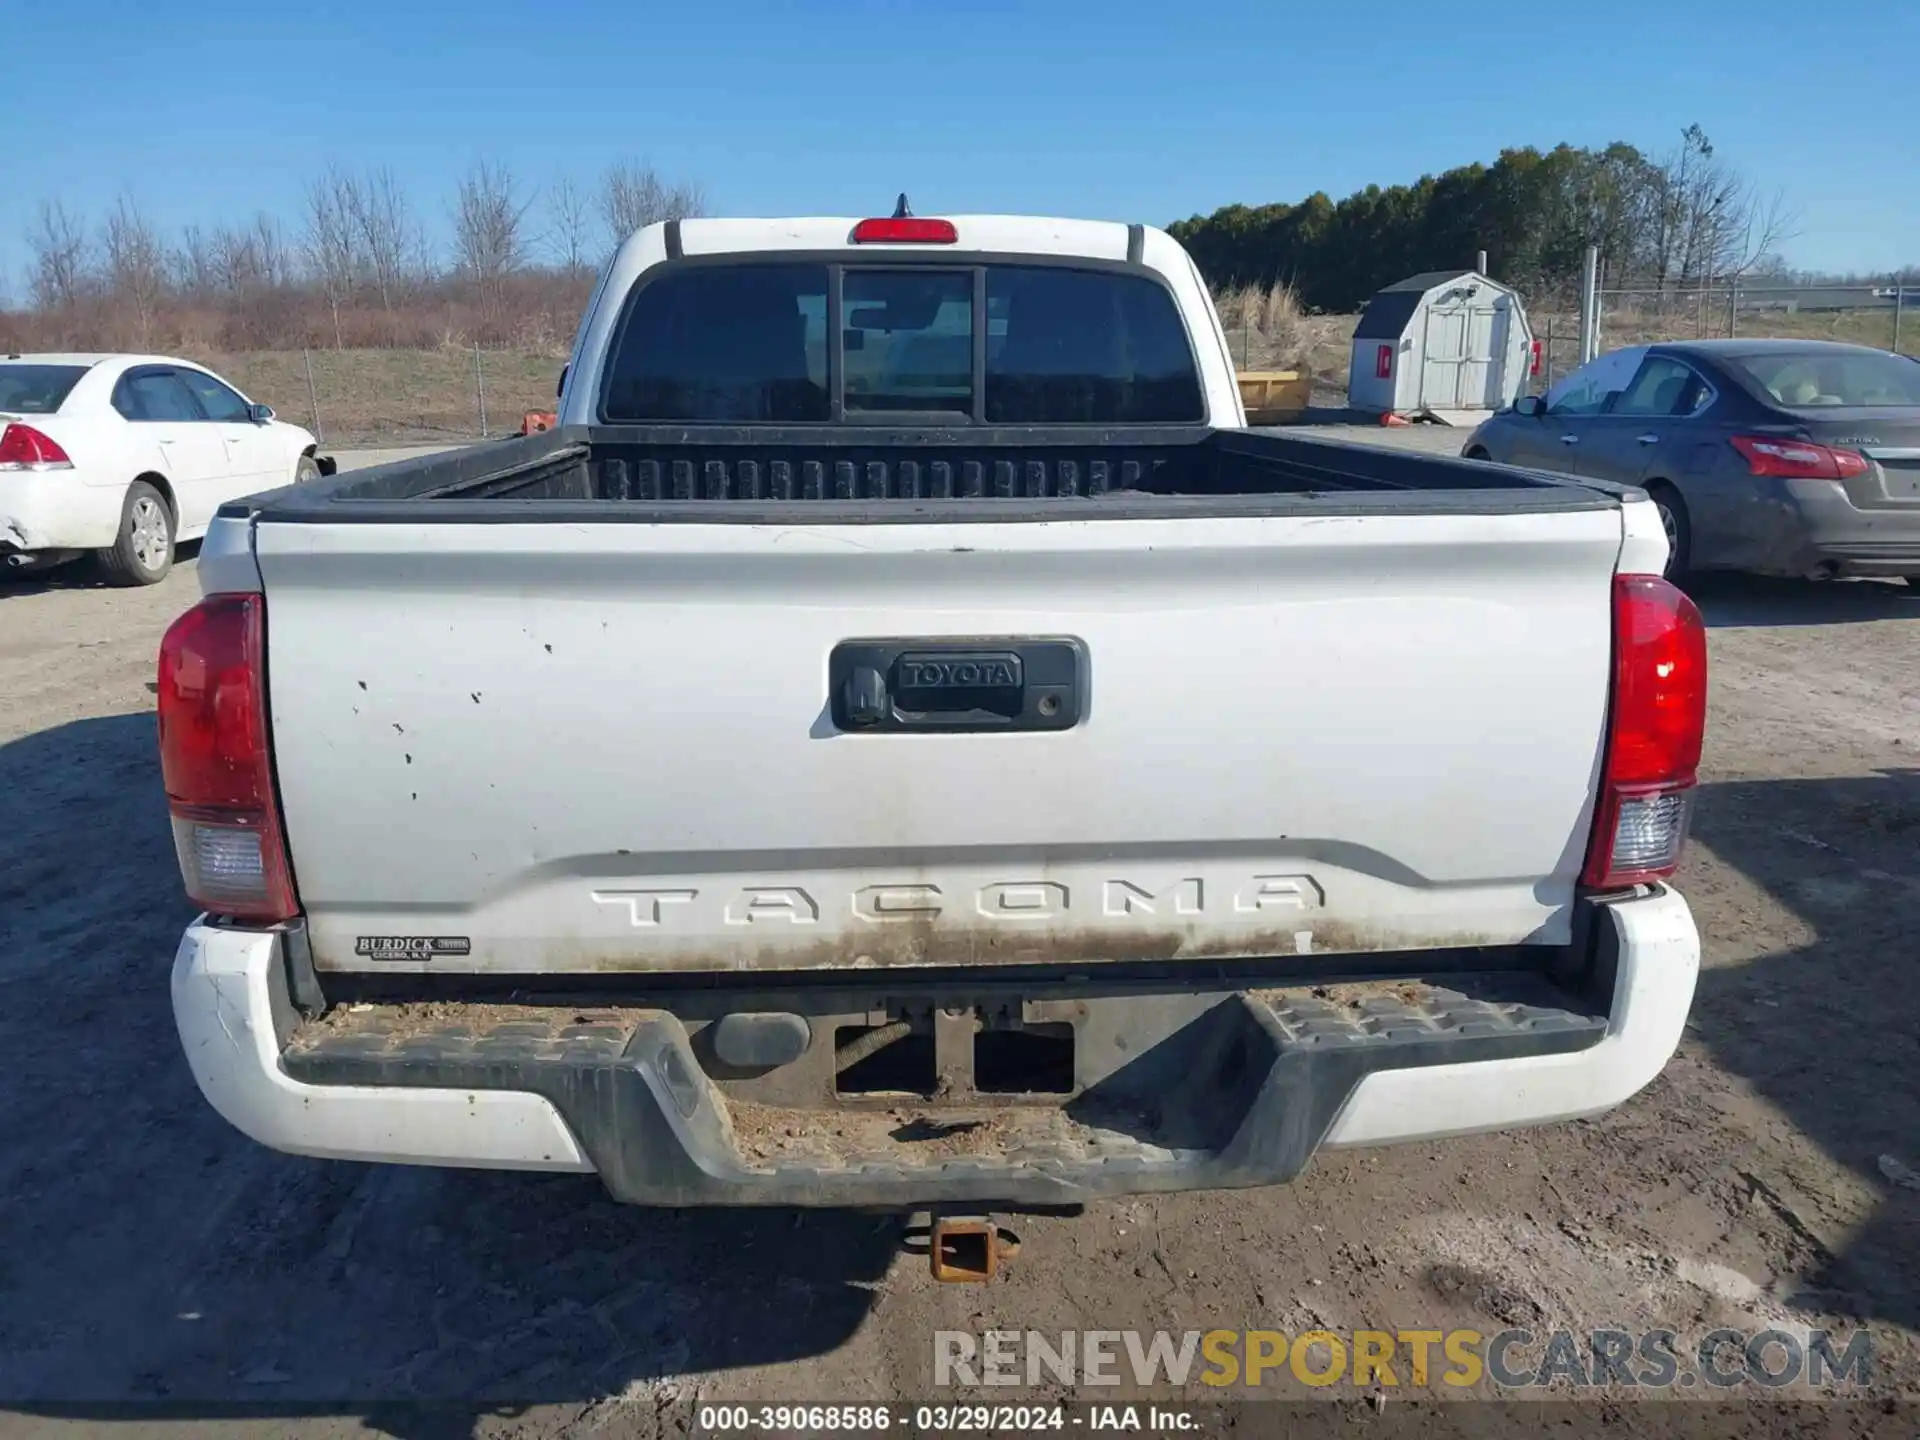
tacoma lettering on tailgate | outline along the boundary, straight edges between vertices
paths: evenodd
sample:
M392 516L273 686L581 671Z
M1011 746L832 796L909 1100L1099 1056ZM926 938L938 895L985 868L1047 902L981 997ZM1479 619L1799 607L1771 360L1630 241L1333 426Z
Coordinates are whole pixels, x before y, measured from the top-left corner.
M1169 919L1240 918L1253 923L1318 907L1324 899L1322 888L1308 875L1253 875L1235 887L1211 886L1199 876L1155 883L1112 877L1098 884L1072 886L1053 879L1006 880L949 889L936 883L913 881L867 885L851 893L848 907L853 918L872 924L926 924L940 920L982 919L1012 924L1074 920L1165 921ZM814 924L822 917L822 903L801 885L771 883L747 886L593 889L592 900L603 906L624 909L632 927L696 930L715 923L731 926Z

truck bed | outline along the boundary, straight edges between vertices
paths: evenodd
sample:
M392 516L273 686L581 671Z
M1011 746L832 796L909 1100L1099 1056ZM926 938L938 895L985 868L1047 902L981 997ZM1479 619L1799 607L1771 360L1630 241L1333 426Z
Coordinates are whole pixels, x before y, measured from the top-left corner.
M1538 472L1280 433L1183 427L1163 431L963 428L901 431L862 426L796 429L593 426L568 428L348 473L317 484L275 491L229 507L223 513L372 520L417 511L391 508L432 499L442 521L523 519L526 509L496 502L546 502L547 506L591 505L599 518L750 521L789 504L807 505L809 515L825 522L852 515L868 522L1037 517L1038 509L1061 517L1058 502L1094 501L1139 515L1254 514L1326 507L1423 513L1510 513L1610 507L1620 491Z

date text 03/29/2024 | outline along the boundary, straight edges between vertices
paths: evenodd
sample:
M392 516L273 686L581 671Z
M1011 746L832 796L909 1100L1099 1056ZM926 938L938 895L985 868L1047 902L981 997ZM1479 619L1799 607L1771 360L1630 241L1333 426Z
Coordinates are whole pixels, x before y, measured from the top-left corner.
M824 1434L931 1433L996 1433L1088 1431L1194 1432L1203 1426L1198 1413L1177 1406L1117 1404L1066 1406L1058 1404L1025 1405L947 1404L907 1405L701 1405L696 1417L697 1435L819 1433Z

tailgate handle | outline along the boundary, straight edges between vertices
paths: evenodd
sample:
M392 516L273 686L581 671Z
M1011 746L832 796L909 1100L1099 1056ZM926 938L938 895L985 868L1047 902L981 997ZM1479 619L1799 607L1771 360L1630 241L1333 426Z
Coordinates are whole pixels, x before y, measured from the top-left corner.
M832 653L829 666L829 701L834 725L843 732L946 732L1061 730L1078 725L1085 708L1086 649L1079 640L984 637L963 639L880 639L841 642Z

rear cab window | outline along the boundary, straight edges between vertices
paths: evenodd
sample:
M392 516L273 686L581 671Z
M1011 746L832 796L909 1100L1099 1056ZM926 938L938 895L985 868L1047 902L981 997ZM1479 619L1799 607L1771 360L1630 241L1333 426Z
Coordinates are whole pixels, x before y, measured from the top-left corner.
M841 340L846 369L845 406L850 414L900 412L954 412L969 416L974 408L973 281L969 271L856 270L844 274L845 329Z
M58 411L79 381L87 372L89 366L27 363L0 363L0 411L20 415L52 415Z
M893 258L860 264L744 261L664 267L642 278L628 301L606 370L601 411L606 422L883 423L906 416L944 424L1201 424L1206 410L1193 346L1172 293L1157 278L1134 271L1041 264L905 263Z
M1905 356L1864 350L1800 351L1765 351L1728 357L1726 362L1754 385L1759 392L1776 403L1791 409L1869 408L1920 406L1920 364Z

